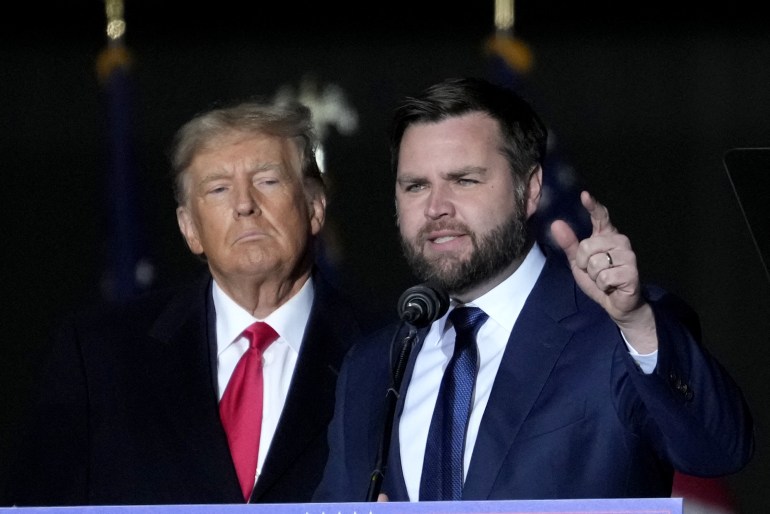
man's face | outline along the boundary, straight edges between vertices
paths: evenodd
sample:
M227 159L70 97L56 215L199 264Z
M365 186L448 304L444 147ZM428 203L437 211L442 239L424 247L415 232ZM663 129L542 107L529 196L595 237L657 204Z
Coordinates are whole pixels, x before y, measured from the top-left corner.
M179 226L192 253L205 255L213 275L221 282L240 280L288 279L305 266L310 238L321 230L324 218L325 198L320 190L314 195L306 195L300 172L300 159L292 142L277 137L248 135L236 132L220 138L196 155L186 173L187 203L176 210Z
M536 210L536 202L529 201L514 191L514 180L507 160L501 152L501 142L497 122L479 112L436 122L413 124L405 131L400 147L396 186L396 206L404 253L415 274L425 280L431 280L451 294L462 294L499 283L517 267L527 242L525 221Z

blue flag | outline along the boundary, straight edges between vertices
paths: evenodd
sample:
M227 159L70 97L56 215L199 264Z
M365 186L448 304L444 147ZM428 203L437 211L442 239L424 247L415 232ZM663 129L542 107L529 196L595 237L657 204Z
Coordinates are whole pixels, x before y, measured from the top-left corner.
M154 270L147 256L146 232L142 218L138 181L139 175L134 152L134 86L131 71L133 57L121 41L112 41L99 55L97 61L97 72L102 88L105 109L106 141L105 161L106 165L105 196L105 210L109 214L107 227L105 265L101 286L103 297L108 300L121 300L129 298L151 286L154 278Z
M589 236L591 232L590 218L581 204L579 196L584 187L583 180L565 158L557 144L554 130L549 126L548 148L544 164L542 195L538 211L533 220L539 244L556 247L550 236L550 222L556 219L563 219L571 225L579 239ZM531 69L534 61L531 50L524 42L501 29L487 39L485 45L489 67L488 76L489 80L499 85L513 89L530 102L535 111L542 112L530 88L526 76Z

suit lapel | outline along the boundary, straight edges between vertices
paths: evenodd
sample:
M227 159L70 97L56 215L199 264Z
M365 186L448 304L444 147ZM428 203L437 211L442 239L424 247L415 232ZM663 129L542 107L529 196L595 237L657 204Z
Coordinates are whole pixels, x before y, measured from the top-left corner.
M400 418L403 412L408 387L413 373L416 360L429 329L424 327L417 332L417 338L411 351L403 377L395 409L393 426L390 441L388 464L384 481L383 491L387 493L391 501L409 501L408 493L404 478L401 458L399 432ZM399 336L399 340L403 340L407 333L403 330Z
M161 377L162 383L157 384L158 395L166 407L162 423L166 424L171 438L185 447L177 453L190 459L186 465L197 471L191 475L202 477L200 487L219 491L225 501L242 502L242 497L226 437L219 418L216 384L216 351L214 313L210 298L210 276L206 273L200 280L183 291L172 300L151 329L150 335L159 340L156 364L164 368L154 375Z
M514 326L502 359L479 430L463 492L463 499L487 499L520 428L537 398L560 354L572 335L570 331L559 325L559 321L575 312L574 289L570 271L549 258L544 271L526 302ZM572 283L572 287L564 287Z
M310 445L326 444L326 430L334 409L334 393L339 364L348 347L348 342L359 335L359 327L348 314L348 307L341 304L339 299L319 274L314 276L314 301L289 391L280 419L252 499L255 501L276 482L288 467L295 465Z

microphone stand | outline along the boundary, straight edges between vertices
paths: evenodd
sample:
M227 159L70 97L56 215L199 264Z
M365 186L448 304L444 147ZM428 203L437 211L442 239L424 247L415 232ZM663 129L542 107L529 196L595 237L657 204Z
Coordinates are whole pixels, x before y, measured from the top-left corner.
M410 325L410 329L402 344L393 372L393 381L386 393L386 407L384 428L378 452L378 456L375 468L371 474L369 488L366 502L376 502L381 489L387 466L393 427L393 422L402 379L418 332L415 327Z

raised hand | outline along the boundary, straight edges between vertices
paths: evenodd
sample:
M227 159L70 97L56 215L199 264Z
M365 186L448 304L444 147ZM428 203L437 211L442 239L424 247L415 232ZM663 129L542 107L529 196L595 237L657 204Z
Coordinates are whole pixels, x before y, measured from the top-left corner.
M586 191L582 191L580 199L591 218L592 234L580 242L570 226L564 220L556 220L551 225L551 232L554 240L562 249L567 257L577 284L587 295L602 306L623 332L628 340L639 353L649 353L657 348L654 319L651 309L642 296L636 257L628 238L612 225L607 208Z

